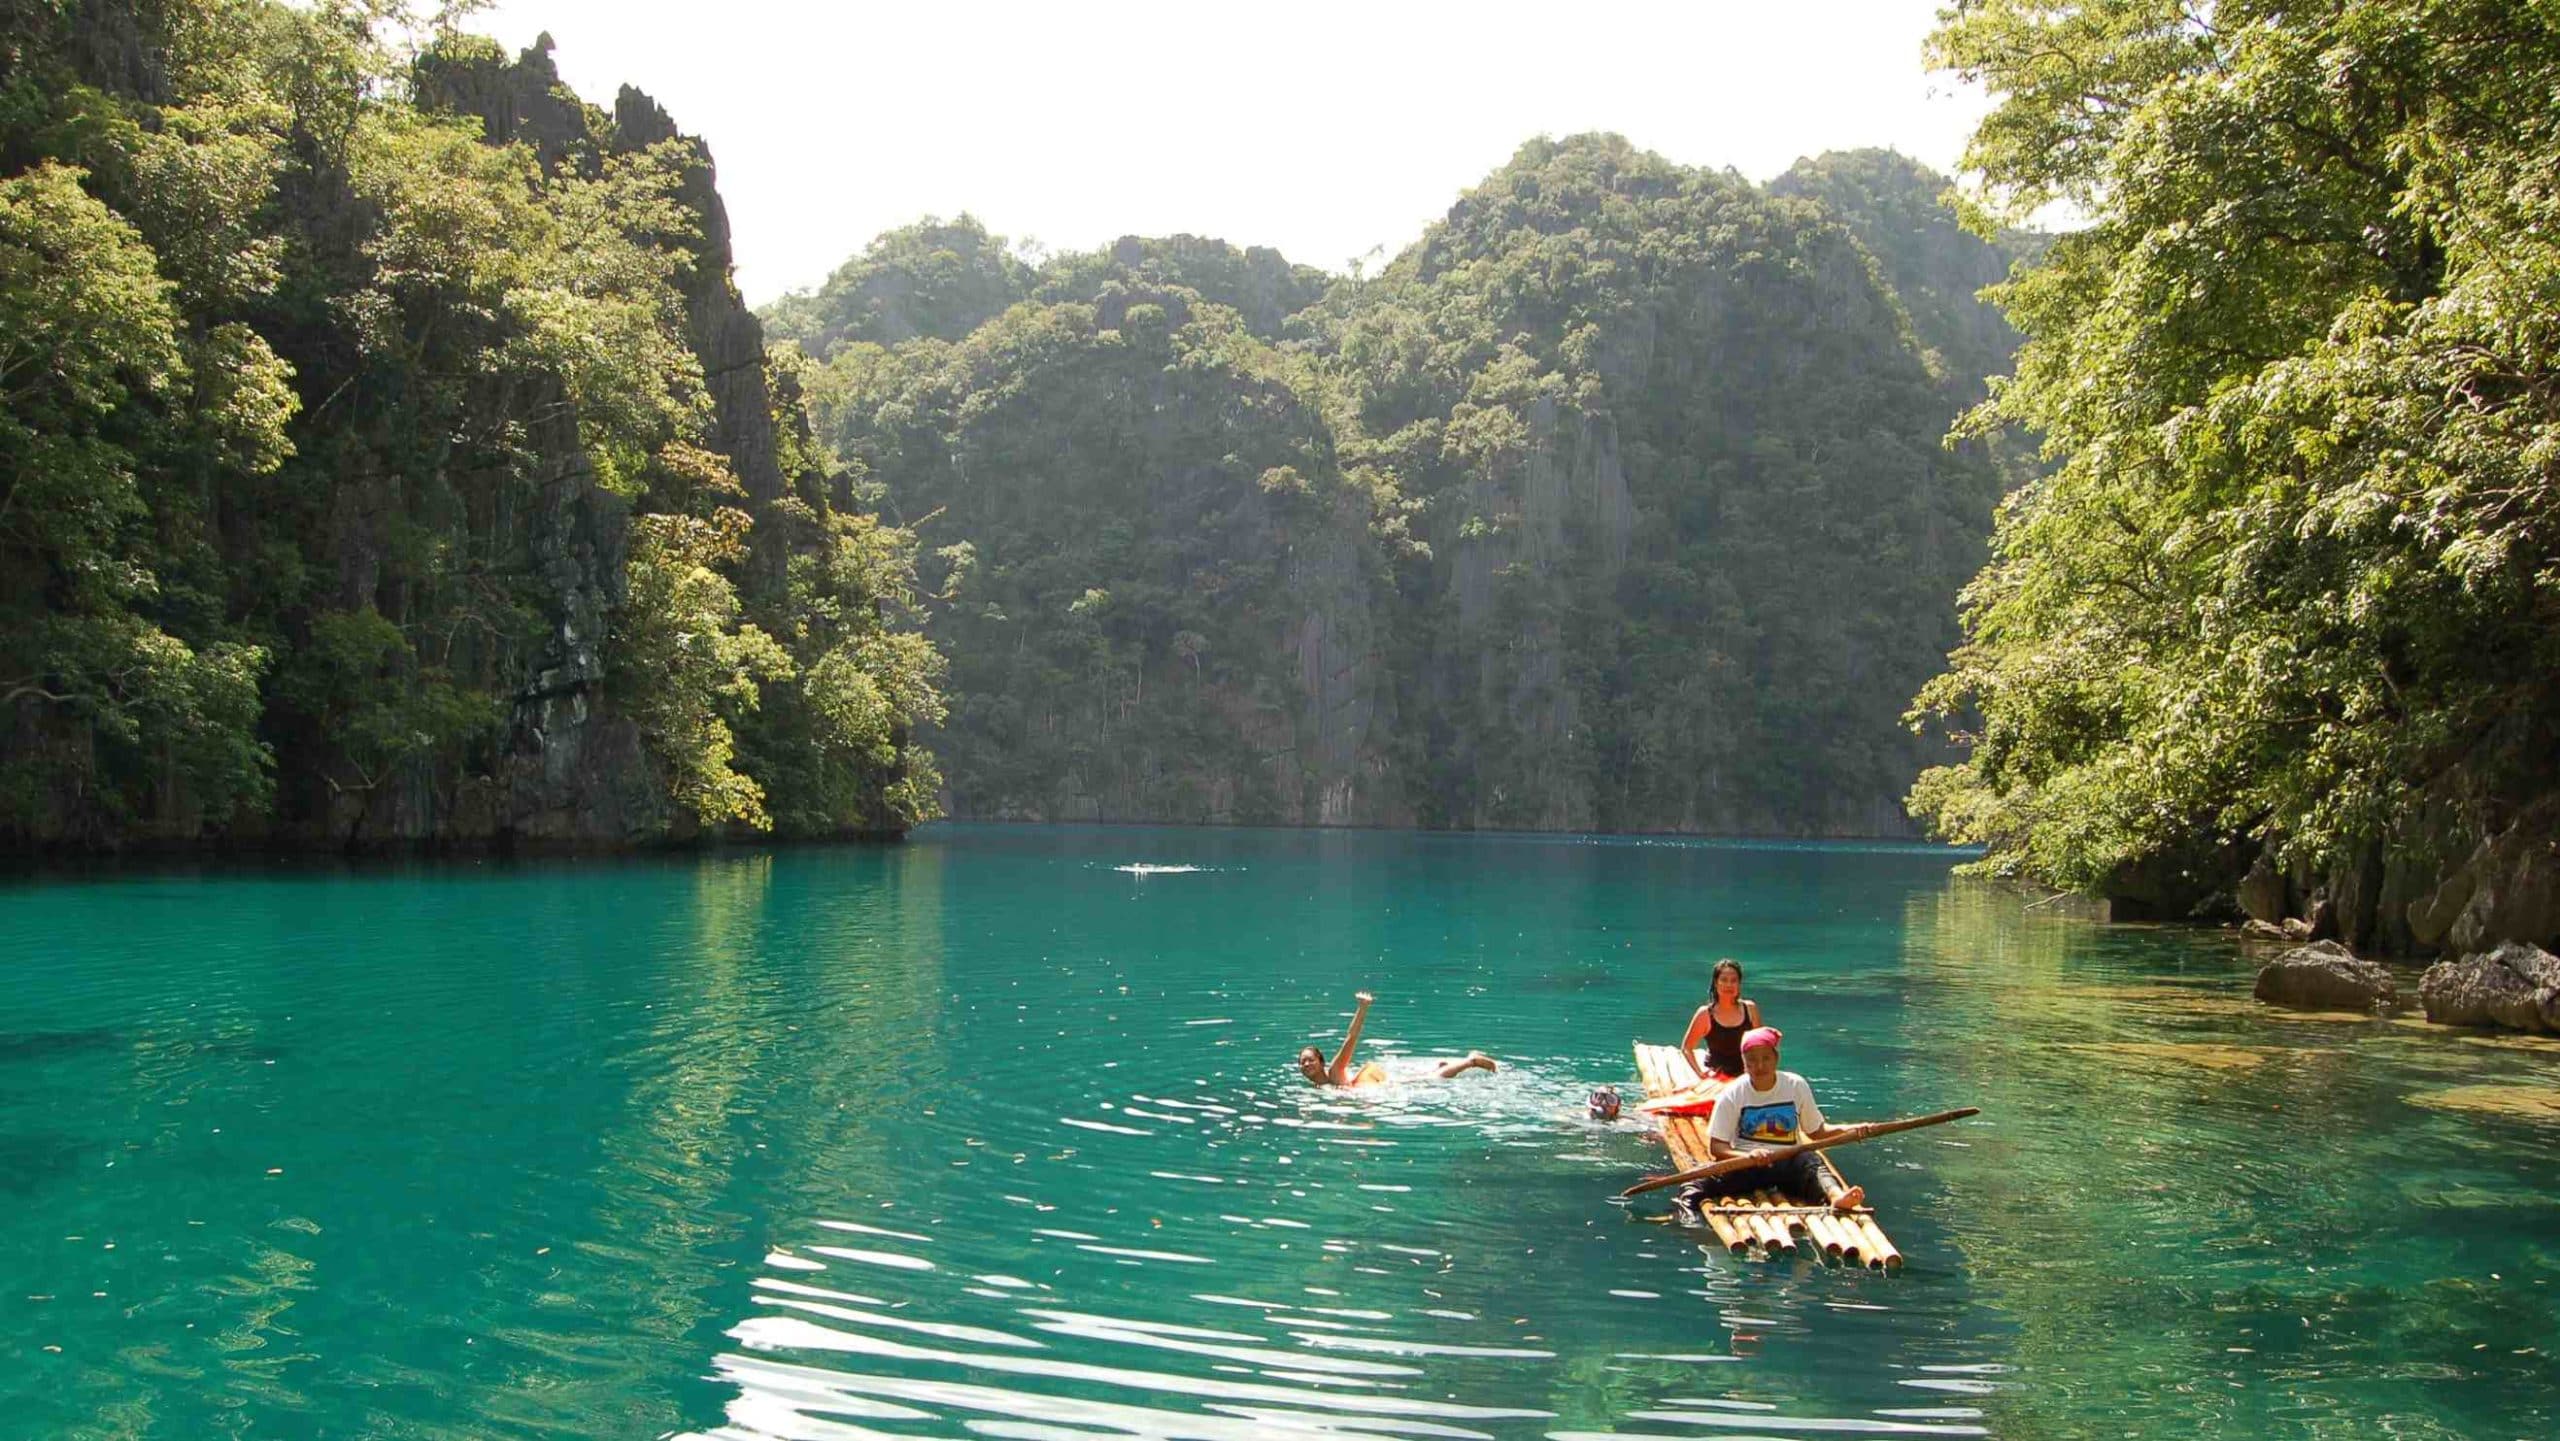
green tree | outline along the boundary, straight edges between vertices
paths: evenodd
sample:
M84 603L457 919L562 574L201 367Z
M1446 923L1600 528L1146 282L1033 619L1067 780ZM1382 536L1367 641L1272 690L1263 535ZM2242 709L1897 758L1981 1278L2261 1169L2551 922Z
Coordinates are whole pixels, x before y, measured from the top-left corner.
M23 757L0 796L1 824L28 828L54 820L61 792L94 768L156 789L160 803L219 821L265 797L267 753L255 736L256 686L268 653L211 627L189 640L164 629L152 523L152 468L211 464L254 475L274 469L284 451L283 424L293 408L280 368L256 337L225 329L189 336L174 291L138 231L83 188L87 173L50 160L0 182L0 575L0 693ZM110 787L105 822L121 818L137 801L122 786Z
M845 262L815 293L797 292L767 308L764 320L776 339L793 341L810 354L825 357L849 341L894 344L917 338L958 340L1029 293L1031 268L1011 252L1004 237L990 234L981 222L965 214L947 223L934 216L879 237L861 255Z
M662 513L638 517L627 574L629 590L623 622L615 631L613 662L616 673L633 682L629 708L671 776L674 797L706 825L741 822L757 829L771 828L762 786L732 766L736 747L731 722L761 703L760 681L788 679L795 669L783 648L759 628L738 622L742 607L733 584L720 572L743 558L751 518L742 510L723 506L704 518Z
M2554 791L2560 650L2554 540L2560 383L2551 362L2560 288L2559 28L2543 7L2397 0L2304 5L1991 2L1951 10L1932 54L1997 97L1971 148L1987 221L2067 200L2090 219L2000 296L2025 338L2015 377L1975 418L2040 431L2059 466L2005 511L1993 561L1967 592L1967 642L1919 704L1974 742L1967 763L1925 776L1912 801L1946 833L1991 847L1987 865L2186 905L2229 884L2255 854L2340 877L2381 867L2400 901L2429 887L2443 860ZM2343 929L2405 944L2407 920L2365 886Z
M2020 337L1997 308L1980 293L2005 279L2014 262L2040 253L2046 237L2012 228L1986 240L1963 229L1950 182L1918 162L1889 150L1865 149L1825 154L1800 161L1768 185L1771 195L1812 200L1847 228L1877 261L1882 277L1909 316L1913 332L1948 387L1968 404L1983 399L1989 377L2006 374Z
M784 367L756 367L752 325L734 296L704 153L635 93L610 115L561 88L545 43L515 60L393 0L174 0L146 5L0 6L0 768L0 838L12 844L218 838L229 828L318 842L505 838L518 825L550 838L647 840L680 812L708 825L762 825L764 788L738 761L764 722L763 693L818 674L867 779L810 829L894 831L931 812L932 768L907 731L934 710L937 657L919 636L892 637L889 606L829 626L847 661L806 673L776 636L799 634L786 572L864 519L809 453L797 390ZM843 673L855 661L897 722L886 754ZM905 533L875 527L879 567L913 559Z
M1387 473L1422 508L1426 557L1406 562L1391 671L1412 679L1397 708L1434 719L1417 761L1417 812L1445 823L1804 833L1890 829L1890 803L1925 756L1893 734L1900 684L1922 679L1953 636L1952 591L1976 567L1997 477L1979 454L1935 445L1950 408L1913 343L1903 309L1854 238L1814 207L1773 201L1733 175L1679 167L1609 135L1529 143L1366 287L1331 298L1315 314L1362 404L1347 455Z
M952 543L926 567L935 629L953 651L951 712L937 739L964 814L1864 833L1907 825L1895 804L1931 749L1899 731L1902 704L1954 642L1953 591L1977 566L1999 475L1975 448L1936 444L1960 402L1933 374L1873 257L1827 212L1597 136L1531 143L1374 280L1332 283L1273 254L1191 237L1136 238L1043 264L1027 298L958 332L838 343L811 384L820 427L854 491L875 490L901 522ZM1895 170L1867 187L1916 216L1944 187ZM1905 249L1990 251L1942 222ZM872 247L875 258L914 248L905 231Z
M1308 595L1291 589L1292 560L1341 537L1355 570L1371 502L1332 463L1314 368L1252 335L1235 312L1182 288L1151 289L1113 274L1085 301L1017 305L955 344L921 339L892 350L861 343L841 348L814 392L820 425L854 473L882 489L891 511L965 539L934 556L935 626L953 654L949 721L937 743L954 789L977 814L1282 820L1306 815L1305 781L1235 720L1286 730L1297 682L1275 631L1305 615ZM1305 478L1281 494L1266 479L1282 471Z

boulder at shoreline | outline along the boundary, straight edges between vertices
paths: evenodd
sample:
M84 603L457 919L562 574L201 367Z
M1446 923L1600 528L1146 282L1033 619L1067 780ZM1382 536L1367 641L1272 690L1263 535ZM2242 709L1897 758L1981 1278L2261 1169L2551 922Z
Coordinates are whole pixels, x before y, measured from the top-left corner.
M2259 970L2254 993L2259 1001L2294 1009L2374 1011L2394 1009L2398 1003L2396 983L2389 969L2381 963L2357 957L2339 942L2324 940L2286 952Z
M2533 1033L2560 1033L2560 958L2527 943L2508 942L2491 951L2441 962L2427 970L2420 984L2420 998L2430 1021L2451 1025L2492 1026Z

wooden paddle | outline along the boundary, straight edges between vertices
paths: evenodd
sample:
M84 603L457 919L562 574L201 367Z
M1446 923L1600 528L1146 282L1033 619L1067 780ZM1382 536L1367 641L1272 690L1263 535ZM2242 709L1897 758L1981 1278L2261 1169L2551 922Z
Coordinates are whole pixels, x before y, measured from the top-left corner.
M1848 1126L1824 1138L1772 1150L1745 1153L1674 1174L1648 1177L1620 1193L1624 1199L1665 1187L1707 1179L1780 1162L1790 1158L1880 1136L1940 1124L1979 1114L1979 1108L1966 1107L1913 1118Z

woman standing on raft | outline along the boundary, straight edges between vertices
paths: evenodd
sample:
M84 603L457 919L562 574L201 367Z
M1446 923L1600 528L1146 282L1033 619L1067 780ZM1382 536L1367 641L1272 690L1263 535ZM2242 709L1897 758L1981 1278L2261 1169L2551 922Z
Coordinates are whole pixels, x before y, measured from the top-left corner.
M1702 1040L1705 1046L1704 1069L1715 1078L1729 1080L1745 1073L1741 1042L1745 1034L1764 1025L1755 1003L1741 997L1743 971L1740 964L1729 957L1717 960L1712 973L1712 998L1695 1012L1680 1044L1684 1052L1695 1053Z

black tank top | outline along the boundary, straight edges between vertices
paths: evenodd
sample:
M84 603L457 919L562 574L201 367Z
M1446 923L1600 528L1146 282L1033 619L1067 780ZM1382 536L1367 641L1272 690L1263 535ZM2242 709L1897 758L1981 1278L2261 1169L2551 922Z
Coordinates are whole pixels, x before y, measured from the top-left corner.
M1749 1003L1739 1003L1745 1018L1741 1024L1726 1026L1717 1020L1711 1003L1708 1011L1709 1027L1705 1037L1705 1048L1710 1069L1723 1075L1738 1075L1744 1072L1740 1040L1754 1025L1756 1019Z

